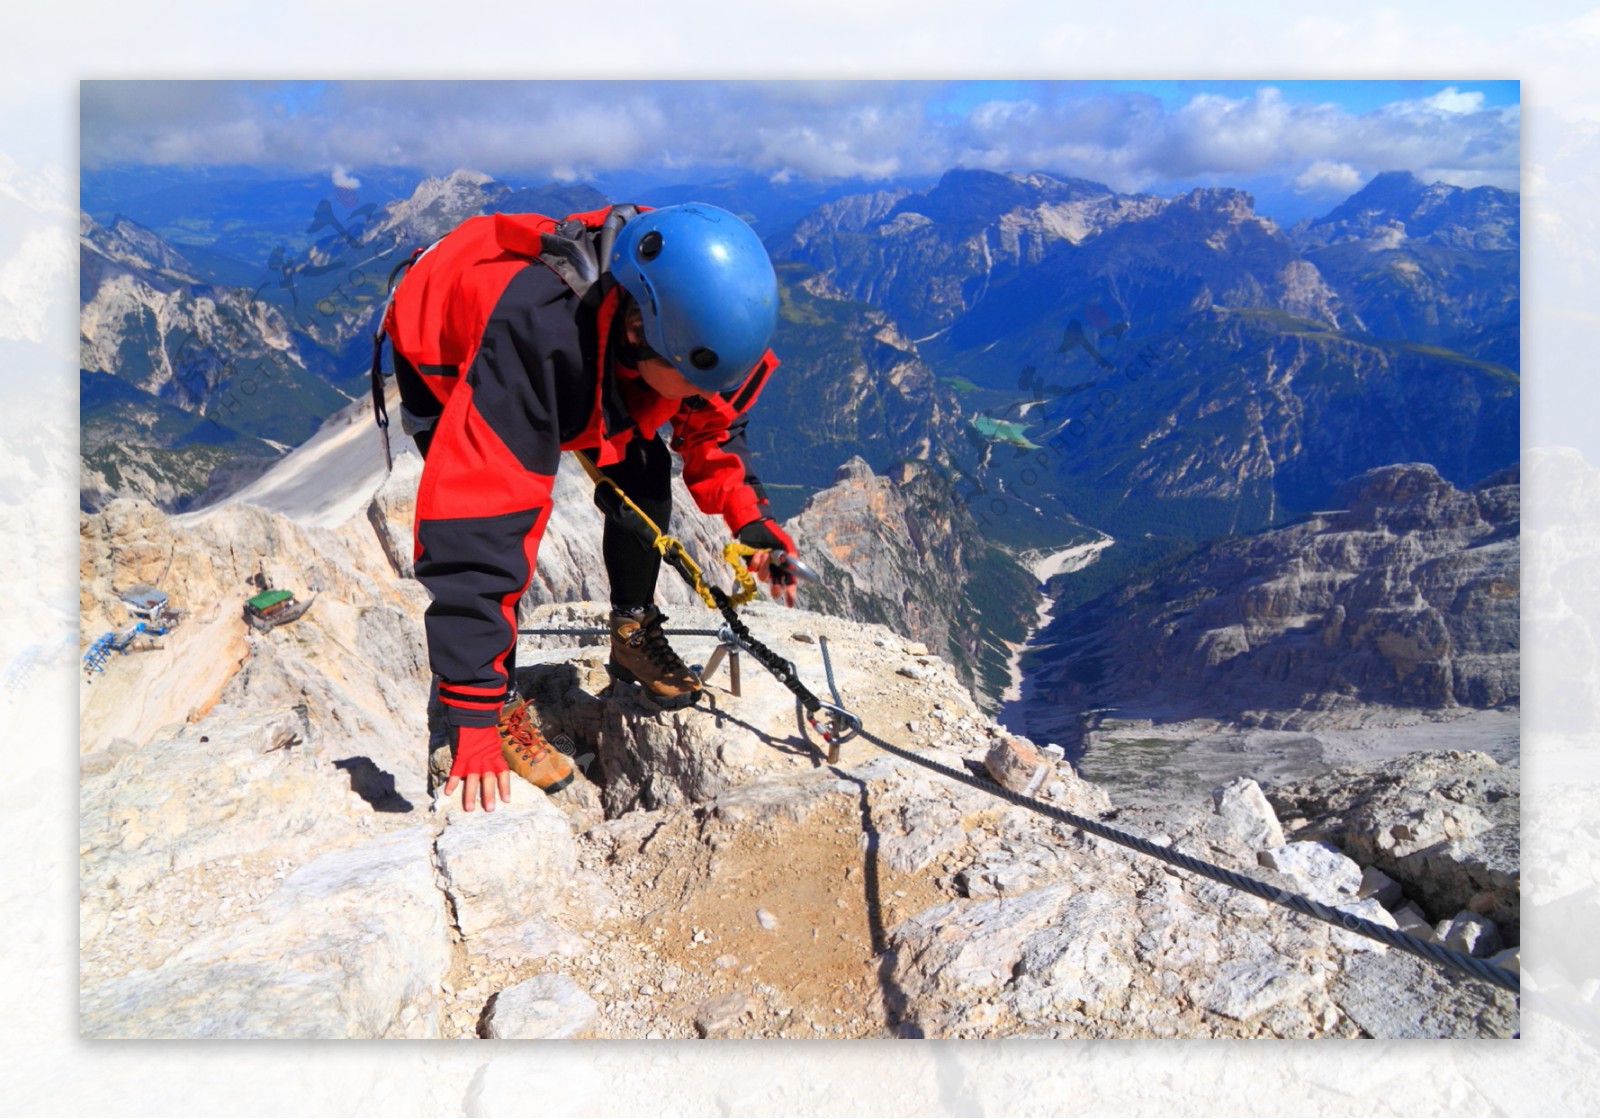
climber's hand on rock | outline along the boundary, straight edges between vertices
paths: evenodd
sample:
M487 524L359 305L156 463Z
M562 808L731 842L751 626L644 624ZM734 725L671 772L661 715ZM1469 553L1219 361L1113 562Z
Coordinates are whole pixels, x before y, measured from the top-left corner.
M498 727L458 727L454 762L444 790L446 799L453 796L458 784L462 790L462 809L469 812L481 803L484 811L493 812L497 797L502 802L509 802L511 785L509 768L503 756Z

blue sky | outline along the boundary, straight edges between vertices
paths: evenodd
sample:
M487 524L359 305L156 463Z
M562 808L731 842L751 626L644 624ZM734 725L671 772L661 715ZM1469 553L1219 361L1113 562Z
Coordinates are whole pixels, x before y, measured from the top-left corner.
M1236 97L1248 94L1263 85L1274 85L1294 104L1332 103L1352 113L1367 113L1391 103L1428 98L1450 88L1482 93L1486 106L1494 108L1518 105L1520 98L1519 81L1430 80L1346 81L1287 80L1281 81L1197 80L1135 80L1044 83L1012 80L964 82L935 102L939 110L964 114L983 102L1028 96L1030 88L1049 85L1089 92L1094 91L1140 93L1154 97L1169 109L1177 109L1200 93Z
M359 177L359 168L399 164L438 174L464 166L526 181L580 178L624 169L749 170L779 178L882 180L931 176L956 166L1078 175L1122 189L1170 193L1196 185L1237 185L1255 192L1267 211L1289 219L1325 209L1383 170L1409 170L1430 181L1517 188L1520 172L1520 90L1517 81L1424 81L746 82L84 82L81 100L82 159L87 168L113 163L250 164Z

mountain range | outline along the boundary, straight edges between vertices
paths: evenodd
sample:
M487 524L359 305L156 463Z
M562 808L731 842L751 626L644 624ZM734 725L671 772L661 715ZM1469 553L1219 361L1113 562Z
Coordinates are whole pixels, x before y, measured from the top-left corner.
M776 257L813 269L826 291L879 306L913 339L920 357L960 390L964 410L1018 423L1037 454L1013 448L950 456L981 491L998 493L1009 510L996 529L1025 544L1072 518L1118 534L1156 530L1203 538L1221 532L1252 530L1324 502L1337 484L1363 470L1396 461L1427 460L1456 484L1472 484L1518 455L1518 199L1504 191L1423 184L1405 173L1380 176L1324 218L1287 231L1254 212L1249 194L1224 188L1195 190L1172 199L1122 194L1082 179L952 170L929 191L886 190L844 198L821 207L772 246Z
M793 517L853 456L886 477L908 462L969 512L974 531L1013 555L1115 536L1097 565L1103 584L1216 537L1259 532L1329 505L1347 480L1394 463L1428 463L1448 485L1468 487L1516 463L1519 451L1519 198L1504 191L1423 183L1405 172L1383 174L1322 217L1281 229L1242 191L1209 187L1166 198L1038 172L951 171L934 183L882 184L852 193L803 184L765 190L739 178L706 186L716 201L742 211L765 231L784 300L774 347L783 364L758 405L750 431L752 462L783 517ZM179 237L183 227L83 217L84 505L139 495L174 510L211 502L244 484L363 390L370 331L391 262L473 214L496 210L568 211L601 205L606 197L589 183L519 186L464 168L414 185L382 205L348 191L308 202L305 185L280 192L311 207L252 287L230 286ZM955 589L984 622L955 643L975 660L1015 637L1015 603L984 613L965 584ZM692 189L653 187L662 202Z
M1520 484L1516 469L1501 472L1466 491L1452 486L1430 465L1402 464L1367 471L1336 492L1338 507L1285 526L1250 535L1219 538L1188 556L1157 564L1088 603L1058 611L1025 654L1022 703L1011 721L1033 735L1074 743L1100 718L1216 718L1252 726L1297 729L1359 724L1379 710L1411 709L1445 714L1516 705L1520 697Z

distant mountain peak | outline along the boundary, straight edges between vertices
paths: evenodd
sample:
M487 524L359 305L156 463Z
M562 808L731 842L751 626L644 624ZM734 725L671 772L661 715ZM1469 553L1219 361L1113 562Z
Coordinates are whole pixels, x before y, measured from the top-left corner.
M1520 200L1518 194L1492 186L1464 187L1440 181L1426 183L1410 171L1395 170L1378 173L1368 183L1323 217L1309 223L1306 230L1312 240L1324 243L1366 239L1380 232L1390 239L1397 225L1410 238L1426 237L1442 244L1483 249L1512 249L1520 243Z
M987 224L1000 214L1043 204L1112 197L1117 193L1105 185L1082 179L1059 179L1044 172L1004 173L972 168L955 168L946 172L935 186L924 193L908 195L897 204L894 213L911 212L922 214L936 221L954 224Z
M495 182L494 177L484 172L469 168L461 167L444 176L430 178L423 180L423 184L436 183L480 185Z
M1317 225L1340 221L1362 213L1377 210L1400 214L1410 211L1420 202L1428 186L1410 171L1394 170L1379 173L1327 215L1312 224Z
M1172 200L1172 206L1217 213L1235 220L1255 219L1259 217L1254 210L1255 200L1253 195L1246 191L1228 187L1200 187L1179 195Z
M415 188L407 201L414 206L425 206L444 197L487 193L483 189L497 183L493 177L483 172L465 168L460 168L444 176L424 178Z
M80 243L90 251L116 264L141 274L147 280L161 287L164 283L199 284L197 269L176 249L156 232L118 213L107 226L99 224L88 213L80 211Z
M391 239L398 243L424 244L437 239L464 219L483 213L511 192L511 188L487 173L467 168L459 168L447 175L422 179L408 198L387 204L381 220L374 225L368 235L368 240Z

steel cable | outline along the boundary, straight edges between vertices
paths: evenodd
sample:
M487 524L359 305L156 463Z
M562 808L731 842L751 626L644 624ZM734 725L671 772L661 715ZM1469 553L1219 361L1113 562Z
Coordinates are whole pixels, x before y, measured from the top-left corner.
M1520 994L1520 979L1518 974L1440 944L1436 944L1214 864L1007 788L998 783L965 770L960 770L896 745L862 728L859 735L883 750L932 771L1108 841L1262 899L1398 949L1456 973ZM821 641L824 669L831 689L838 695L825 639Z

